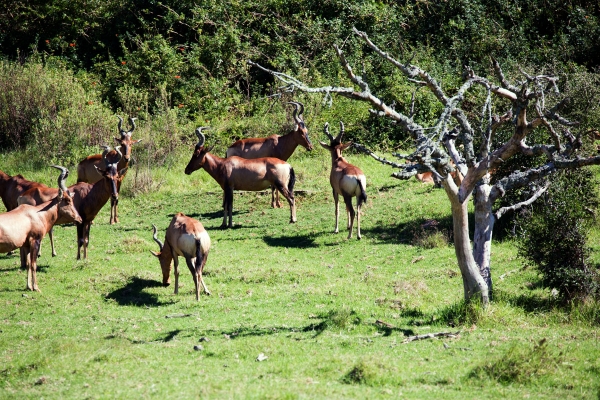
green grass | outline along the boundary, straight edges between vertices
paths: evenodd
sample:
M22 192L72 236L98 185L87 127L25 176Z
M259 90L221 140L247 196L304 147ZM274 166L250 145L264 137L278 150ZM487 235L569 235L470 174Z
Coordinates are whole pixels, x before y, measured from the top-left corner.
M0 255L0 398L393 398L598 398L600 385L600 353L597 312L584 307L571 313L556 307L533 269L523 267L511 242L494 243L492 259L496 299L487 310L462 304L462 283L451 244L445 245L451 231L449 205L442 190L413 181L398 181L389 177L391 170L366 157L350 154L346 156L367 173L369 201L363 210L362 228L363 240L346 240L346 233L334 234L333 202L328 181L330 164L322 150L310 155L300 150L290 161L297 173L298 224L289 224L289 208L270 209L270 192L234 194L234 230L218 230L222 217L220 189L203 170L187 176L182 173L190 154L168 161L162 169L133 168L127 176L119 206L121 223L110 227L108 206L101 211L91 229L89 260L76 262L76 232L73 226L55 228L58 256L51 259L47 240L39 263L38 280L42 293L25 291L26 273L20 270L18 256ZM207 262L205 281L213 295L194 301L192 276L182 264L179 295L173 295L173 287L162 288L160 266L148 250L157 250L150 227L155 223L163 233L174 213L181 211L202 221L213 243ZM403 343L405 336L440 331L461 331L458 337ZM438 220L438 234L426 242L420 225L428 219ZM53 170L18 171L53 185ZM0 168L14 174L17 162L1 163ZM341 212L340 226L346 226L345 214ZM255 361L261 352L269 358Z

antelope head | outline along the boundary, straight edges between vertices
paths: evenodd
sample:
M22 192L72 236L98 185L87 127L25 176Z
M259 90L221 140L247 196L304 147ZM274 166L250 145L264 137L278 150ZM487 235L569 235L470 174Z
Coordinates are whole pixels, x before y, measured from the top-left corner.
M309 151L313 150L313 146L310 140L308 135L308 131L303 120L304 105L299 102L287 102L294 106L293 116L295 123L294 131L294 135L296 142L304 147Z
M345 134L343 121L340 121L340 131L338 135L334 138L329 132L329 125L327 121L324 126L324 131L325 135L329 138L329 144L319 141L319 143L321 146L334 154L335 154L336 158L341 156L341 152L352 145L352 142L342 143L344 132Z
M153 255L159 259L163 277L163 286L168 287L170 284L171 258L172 258L168 252L163 252L164 244L158 239L157 234L157 228L153 223L153 237L154 241L158 244L159 248L159 252L150 251Z
M118 200L118 189L122 180L128 169L128 166L118 171L117 167L120 160L123 156L119 148L118 147L114 148L118 155L118 159L111 162L107 157L107 155L111 150L110 146L102 146L104 149L102 156L105 165L105 169L102 169L95 166L97 170L104 178L109 180L111 185L111 196L114 201Z
M213 146L206 148L204 146L205 141L205 137L202 131L210 127L198 127L195 132L200 141L195 145L195 149L191 159L185 169L185 174L189 175L193 172L203 167L205 162L205 158L206 154L212 150Z
M121 146L123 157L126 162L129 163L131 156L131 149L134 144L141 142L142 139L132 140L132 133L136 127L135 122L136 118L129 117L129 122L132 128L128 131L122 128L123 119L119 116L116 117L119 119L118 128L120 134L120 138L114 138L117 143Z

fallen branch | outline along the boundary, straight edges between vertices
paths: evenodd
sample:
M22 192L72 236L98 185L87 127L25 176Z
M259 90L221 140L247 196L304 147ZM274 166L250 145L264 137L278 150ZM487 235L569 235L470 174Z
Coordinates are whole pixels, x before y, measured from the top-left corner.
M461 331L458 331L454 333L450 332L443 332L431 333L420 335L410 336L405 338L402 343L408 343L414 341L427 339L439 337L455 337L459 335Z
M375 324L391 329L394 329L395 327L395 326L384 321L380 320L376 320Z
M170 315L166 315L165 318L181 318L193 316L193 314L174 314Z

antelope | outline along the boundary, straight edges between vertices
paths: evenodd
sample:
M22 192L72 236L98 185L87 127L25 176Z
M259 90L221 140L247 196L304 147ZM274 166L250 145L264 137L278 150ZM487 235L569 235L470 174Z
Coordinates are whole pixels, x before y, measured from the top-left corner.
M35 182L27 180L21 175L10 176L0 170L0 197L7 211L10 211L14 209L19 205L17 200L20 195L29 189L36 186L47 188L45 184Z
M275 134L266 138L251 138L238 140L227 149L226 153L226 157L236 156L248 159L253 159L267 157L274 157L286 161L290 158L298 145L305 147L308 151L312 151L313 147L308 135L308 131L302 117L304 110L304 104L297 102L287 102L294 105L293 117L295 122L295 128L285 135L281 136ZM279 195L274 186L271 187L272 197L271 207L281 208L281 204L279 199Z
M69 187L69 190L74 193L73 198L74 203L81 217L82 221L77 224L78 249L77 256L77 260L81 260L81 249L83 246L83 257L87 260L87 249L89 242L89 233L92 222L102 207L106 204L109 199L118 200L118 192L123 178L127 171L127 167L119 170L117 167L121 156L120 150L116 148L119 158L110 162L107 155L110 151L110 147L105 146L102 158L105 165L104 169L96 167L104 178L92 184L84 182L79 182ZM56 189L50 188L45 189L39 188L34 188L27 191L20 196L18 200L20 204L28 204L33 205L42 203L48 199L56 196ZM58 223L67 223L61 221Z
M7 211L10 211L14 209L19 205L17 201L18 197L27 190L36 186L48 188L45 184L40 183L27 180L21 175L10 176L0 170L0 197ZM12 255L12 251L7 253L7 255Z
M162 270L164 287L169 286L170 282L171 260L174 264L175 285L174 294L178 294L179 282L178 257L181 256L185 258L188 267L193 277L195 285L196 300L199 300L200 290L200 283L207 295L211 294L204 281L202 275L204 267L206 263L211 243L210 238L203 226L202 223L181 213L177 213L172 219L169 226L166 231L165 240L165 245L157 238L157 228L153 224L153 238L159 246L159 252L150 251L152 254L158 258Z
M295 174L293 169L287 162L271 157L252 159L246 159L236 156L221 158L210 153L211 148L204 148L205 137L202 131L205 127L196 128L196 134L199 139L191 159L185 169L185 174L189 175L202 167L221 187L224 191L223 202L224 216L221 228L232 228L233 190L258 191L263 190L271 186L275 186L287 200L290 206L291 214L290 223L297 222L293 189L295 182Z
M324 132L330 141L329 145L323 142L319 141L320 145L330 152L332 160L332 167L330 175L330 183L332 187L335 206L335 228L334 233L338 233L339 207L338 208L339 195L341 194L344 200L348 217L347 228L349 232L348 239L352 237L354 218L356 214L357 234L357 238L361 240L360 225L360 213L361 205L368 200L365 190L366 184L366 178L362 171L357 167L347 162L341 154L342 151L352 145L352 142L342 143L344 132L344 126L342 121L340 121L340 132L335 139L328 131L329 124L325 122ZM352 204L352 197L357 197L357 210L355 214Z
M106 157L111 163L118 162L117 169L120 170L128 167L131 159L131 150L133 145L138 143L143 139L131 140L132 132L136 129L135 118L128 118L132 129L128 131L121 128L123 120L120 116L116 116L119 120L118 127L120 134L120 138L114 138L116 142L120 145L120 153L117 154L116 148L108 153ZM99 170L104 163L104 154L96 154L87 157L78 164L77 171L77 182L86 182L92 184L102 179L103 175ZM110 224L118 223L118 198L112 198L111 204Z
M62 166L52 165L52 167L62 170L58 180L59 187L56 196L51 200L35 206L27 205L21 205L14 209L0 215L0 252L7 252L21 247L21 268L27 268L27 289L40 292L36 278L37 260L41 240L45 235L59 219L70 222L82 222L81 217L74 205L74 201L65 185L65 181L68 170Z

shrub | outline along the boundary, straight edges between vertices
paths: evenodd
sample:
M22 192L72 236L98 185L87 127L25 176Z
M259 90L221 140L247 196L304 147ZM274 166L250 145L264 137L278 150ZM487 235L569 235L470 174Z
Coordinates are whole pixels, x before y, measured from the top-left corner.
M552 185L546 194L533 205L532 217L521 225L523 240L518 244L520 256L535 264L542 276L542 282L546 287L556 289L564 301L581 300L598 292L598 278L597 267L591 263L590 256L591 251L587 244L587 234L593 219L592 210L598 206L598 199L594 188L597 184L592 173L586 170L573 170L560 173L554 177Z

